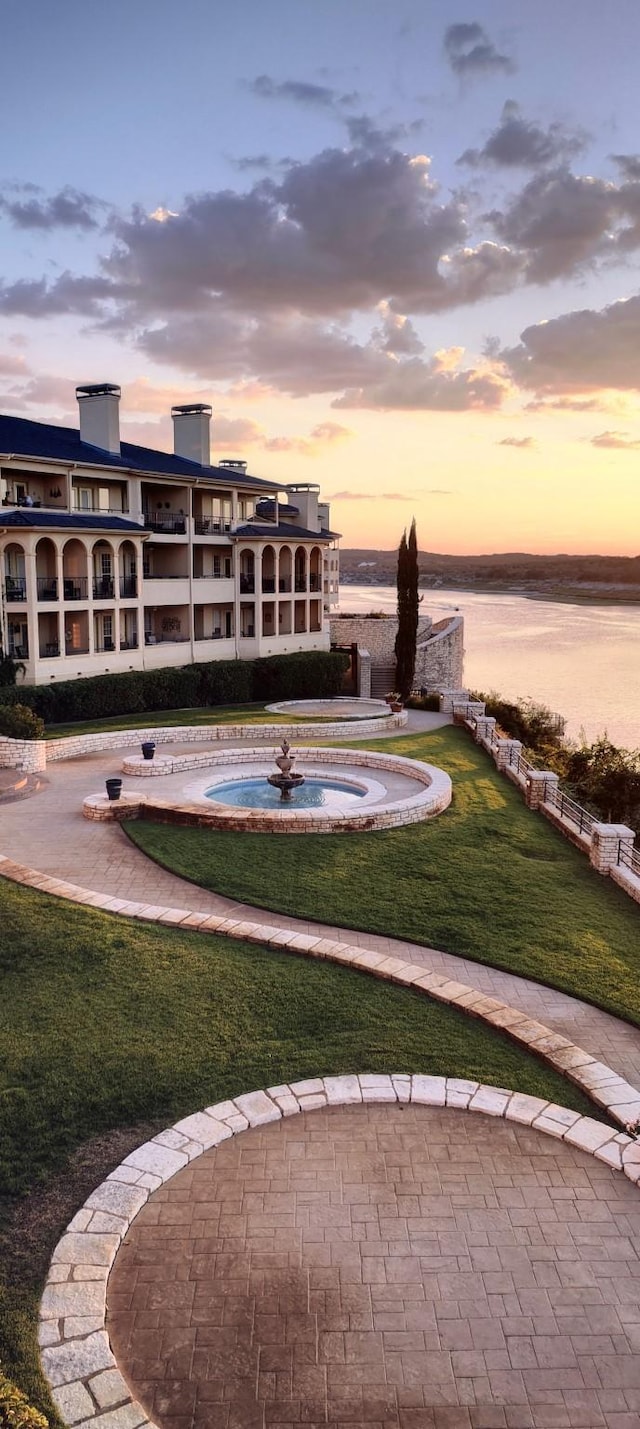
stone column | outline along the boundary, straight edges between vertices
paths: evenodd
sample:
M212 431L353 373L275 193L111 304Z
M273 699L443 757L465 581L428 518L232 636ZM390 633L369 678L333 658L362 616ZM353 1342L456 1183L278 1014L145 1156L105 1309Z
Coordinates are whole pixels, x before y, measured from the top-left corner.
M452 714L454 705L469 701L469 690L458 690L440 689L438 692L439 698L440 712Z
M559 781L559 777L555 772L540 770L529 770L526 776L526 787L525 798L527 806L531 809L539 809L541 804L545 802L547 788L550 784L557 791Z
M522 744L520 741L511 739L498 739L495 749L494 757L498 770L503 772L510 764L515 762L516 755L519 755L522 749Z
M591 865L602 875L607 876L612 868L618 863L618 855L621 847L625 853L632 853L634 845L635 832L627 826L620 824L597 823L592 826L589 856Z
M477 719L476 724L475 736L476 742L480 742L484 740L490 741L496 725L496 719L492 717L481 716Z

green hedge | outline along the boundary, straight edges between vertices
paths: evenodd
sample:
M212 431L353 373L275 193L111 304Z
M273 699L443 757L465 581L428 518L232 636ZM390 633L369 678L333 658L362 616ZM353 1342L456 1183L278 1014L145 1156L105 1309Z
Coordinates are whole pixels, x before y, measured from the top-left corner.
M2 704L28 706L48 724L66 723L139 712L270 701L282 699L327 697L340 694L348 657L340 652L302 652L250 661L216 661L175 668L171 667L66 681L45 686L21 686L2 689Z

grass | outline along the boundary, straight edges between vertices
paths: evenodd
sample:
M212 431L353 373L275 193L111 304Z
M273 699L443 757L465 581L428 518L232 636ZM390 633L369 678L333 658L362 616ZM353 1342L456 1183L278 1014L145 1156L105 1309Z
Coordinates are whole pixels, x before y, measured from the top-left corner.
M45 732L45 739L57 739L72 735L155 727L161 726L178 727L186 725L253 724L294 724L307 723L310 716L295 716L268 712L264 704L255 703L242 706L237 705L136 712L129 714L87 721L47 725ZM314 715L313 722L335 719L334 715ZM352 717L343 718L347 725Z
M245 944L133 922L88 910L0 881L1 975L4 994L0 1003L0 1179L5 1240L0 1249L5 1281L0 1287L0 1362L32 1400L58 1423L39 1370L34 1322L43 1275L53 1245L87 1191L139 1140L182 1115L238 1092L326 1072L397 1070L455 1074L537 1094L589 1113L591 1104L571 1084L498 1033L452 1009L354 971ZM106 1135L118 1128L132 1128L120 1142ZM78 1170L78 1147L83 1149L84 1181Z
M638 908L616 887L593 872L586 859L542 818L527 810L521 797L462 730L447 727L424 734L367 742L368 747L426 760L447 770L453 779L454 799L450 808L435 820L402 829L344 836L310 835L298 838L180 828L144 822L124 824L128 836L145 852L170 869L210 889L260 907L341 926L386 934L455 953L550 984L640 1025L640 921Z

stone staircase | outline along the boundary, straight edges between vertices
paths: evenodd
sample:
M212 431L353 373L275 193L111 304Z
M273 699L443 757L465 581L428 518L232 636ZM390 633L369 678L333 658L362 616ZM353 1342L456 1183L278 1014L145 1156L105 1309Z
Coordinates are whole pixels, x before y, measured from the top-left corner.
M389 692L394 690L396 676L395 665L372 665L371 670L371 697L374 699L384 699Z

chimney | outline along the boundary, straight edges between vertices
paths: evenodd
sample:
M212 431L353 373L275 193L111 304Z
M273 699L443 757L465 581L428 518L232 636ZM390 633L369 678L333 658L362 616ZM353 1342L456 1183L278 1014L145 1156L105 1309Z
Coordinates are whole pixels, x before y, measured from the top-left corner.
M76 387L76 396L79 404L80 426L80 438L82 442L103 451L115 455L120 455L119 412L119 405L121 390L118 385L107 383L85 384Z
M173 407L171 411L174 427L174 454L204 467L210 467L210 423L212 412L211 406L204 404L188 404Z

